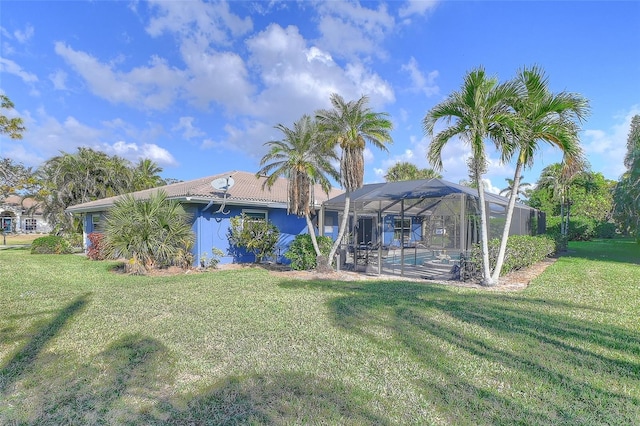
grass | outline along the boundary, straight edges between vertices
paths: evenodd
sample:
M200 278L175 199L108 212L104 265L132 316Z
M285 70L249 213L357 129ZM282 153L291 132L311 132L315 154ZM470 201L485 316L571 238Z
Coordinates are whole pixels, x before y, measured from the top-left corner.
M46 234L19 234L9 233L4 236L0 233L0 249L6 240L6 245L26 245L30 244L37 238L44 236Z
M113 263L89 261L80 256L31 255L25 250L2 250L0 258L0 424L444 424L631 425L640 423L640 247L623 239L571 244L570 250L524 291L505 293L410 282L361 281L355 282L285 280L258 268L168 277L130 277L112 273Z

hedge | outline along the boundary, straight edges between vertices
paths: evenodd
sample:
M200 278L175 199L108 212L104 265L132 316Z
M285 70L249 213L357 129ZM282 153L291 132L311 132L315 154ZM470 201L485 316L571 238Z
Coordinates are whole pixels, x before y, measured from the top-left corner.
M68 241L60 236L50 235L35 239L31 245L31 254L69 254L73 252L72 248Z
M501 276L517 270L525 268L545 259L555 253L556 248L556 244L553 238L545 235L537 236L517 235L513 235L508 238L504 262L501 272ZM489 241L489 259L491 270L495 267L500 244L500 239L493 239ZM472 250L471 259L477 271L481 274L482 268L482 257L480 244L475 244Z

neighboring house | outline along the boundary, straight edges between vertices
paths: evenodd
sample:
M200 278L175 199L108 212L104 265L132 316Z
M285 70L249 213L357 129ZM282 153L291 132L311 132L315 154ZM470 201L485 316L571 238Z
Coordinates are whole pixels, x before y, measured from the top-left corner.
M25 198L15 195L11 195L0 201L0 229L6 232L19 233L47 233L51 232L52 228L43 217L42 210L38 208L37 203L33 198Z
M179 201L192 217L192 229L196 236L193 252L194 258L197 262L205 253L210 257L215 247L226 255L220 259L220 263L243 262L253 262L253 254L248 254L234 257L231 253L228 237L230 218L243 214L257 218L263 218L274 224L279 230L281 234L276 250L276 262L288 263L283 256L296 235L308 232L305 219L287 213L288 180L283 178L278 179L271 189L263 188L266 177L256 177L254 173L239 171L232 171L211 176L131 193L137 199L148 199L150 195L160 190L167 194L167 198ZM65 210L70 213L83 215L83 224L85 247L88 247L87 234L101 231L107 213L119 196L115 196L72 206ZM332 189L329 198L317 184L313 189L314 201L314 209L318 210L323 202L330 198L341 194L342 190Z

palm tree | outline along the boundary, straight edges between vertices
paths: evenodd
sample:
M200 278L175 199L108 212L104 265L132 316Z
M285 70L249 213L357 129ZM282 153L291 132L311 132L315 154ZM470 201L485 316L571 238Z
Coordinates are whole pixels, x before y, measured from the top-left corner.
M107 216L105 231L104 246L105 254L111 258L118 258L123 257L129 260L126 266L129 272L136 274L142 274L155 267L161 267L175 265L185 267L191 265L190 251L195 239L191 227L190 217L176 200L167 200L166 193L159 191L146 200L137 200L130 194L125 195L114 204Z
M503 265L509 231L520 183L522 169L533 164L535 154L539 148L539 142L545 142L560 149L563 153L564 175L573 174L578 170L583 168L584 160L583 152L580 146L578 137L579 127L577 123L583 120L589 111L588 101L580 95L566 92L554 94L549 91L547 78L541 68L535 67L522 69L515 80L519 87L518 96L512 98L512 105L519 122L515 136L515 141L519 151L514 174L512 189L508 206L504 230L492 279L497 283Z
M153 188L164 185L165 184L164 180L160 177L160 173L164 170L155 163L155 162L149 159L141 159L135 166L133 170L133 183L132 185L135 191Z
M281 140L275 140L264 143L270 147L270 151L261 159L260 165L264 166L256 173L256 176L267 175L262 187L271 188L278 178L282 176L288 178L289 204L289 212L305 218L310 236L317 256L321 256L314 229L310 216L312 201L312 186L318 182L324 191L328 194L331 188L331 183L327 176L339 180L339 174L331 164L332 160L338 161L335 151L326 145L319 136L318 125L310 116L305 115L294 124L293 130L281 124L275 126L285 137Z
M422 179L442 178L442 175L432 169L419 169L416 165L409 162L398 162L388 169L385 178L386 181L391 182Z
M432 138L427 155L429 161L438 171L443 169L442 150L451 139L457 136L471 148L472 155L468 163L470 177L477 185L480 212L481 242L483 262L483 285L493 285L489 267L487 221L485 205L484 187L481 183L487 166L485 147L485 139L491 139L496 145L501 146L504 155L508 155L512 146L510 142L512 131L515 125L514 117L507 101L515 96L516 88L514 83L498 84L496 77L488 77L482 67L468 73L465 77L461 90L451 94L442 102L431 109L422 121L425 134ZM445 120L449 126L434 136L435 125L441 120Z
M316 117L328 144L332 148L339 147L341 151L340 166L340 181L345 191L345 203L343 217L339 227L338 236L331 249L328 259L329 264L335 254L344 236L347 224L350 204L350 193L363 186L364 172L364 150L367 142L380 149L387 151L386 144L393 142L390 133L393 127L388 114L375 112L368 107L369 98L363 95L359 100L346 102L340 95L333 93L330 98L333 108L316 111Z
M500 191L499 195L507 197L510 197L513 191L514 185L514 179L506 178L508 186ZM520 195L526 196L527 191L525 187L531 186L531 184L524 182L520 182L517 192L516 202L520 197ZM521 176L521 180L525 177Z

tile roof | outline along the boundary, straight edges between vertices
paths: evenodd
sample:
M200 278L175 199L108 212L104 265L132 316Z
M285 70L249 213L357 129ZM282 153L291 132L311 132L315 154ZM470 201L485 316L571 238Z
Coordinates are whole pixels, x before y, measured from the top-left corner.
M211 201L222 201L224 197L224 191L214 189L211 184L216 179L232 177L234 183L227 191L227 204L238 205L252 204L257 205L271 205L275 207L286 207L288 196L288 180L284 178L278 178L270 190L262 187L266 177L256 177L254 173L239 171L232 171L188 181L180 182L156 188L138 191L131 194L137 199L146 199L159 190L163 190L170 199L177 199L200 203L207 203ZM120 196L115 196L71 206L65 210L72 213L99 211L111 207ZM331 189L329 196L323 192L319 185L315 185L314 191L315 197L315 204L318 206L329 198L339 195L344 191L335 188Z

